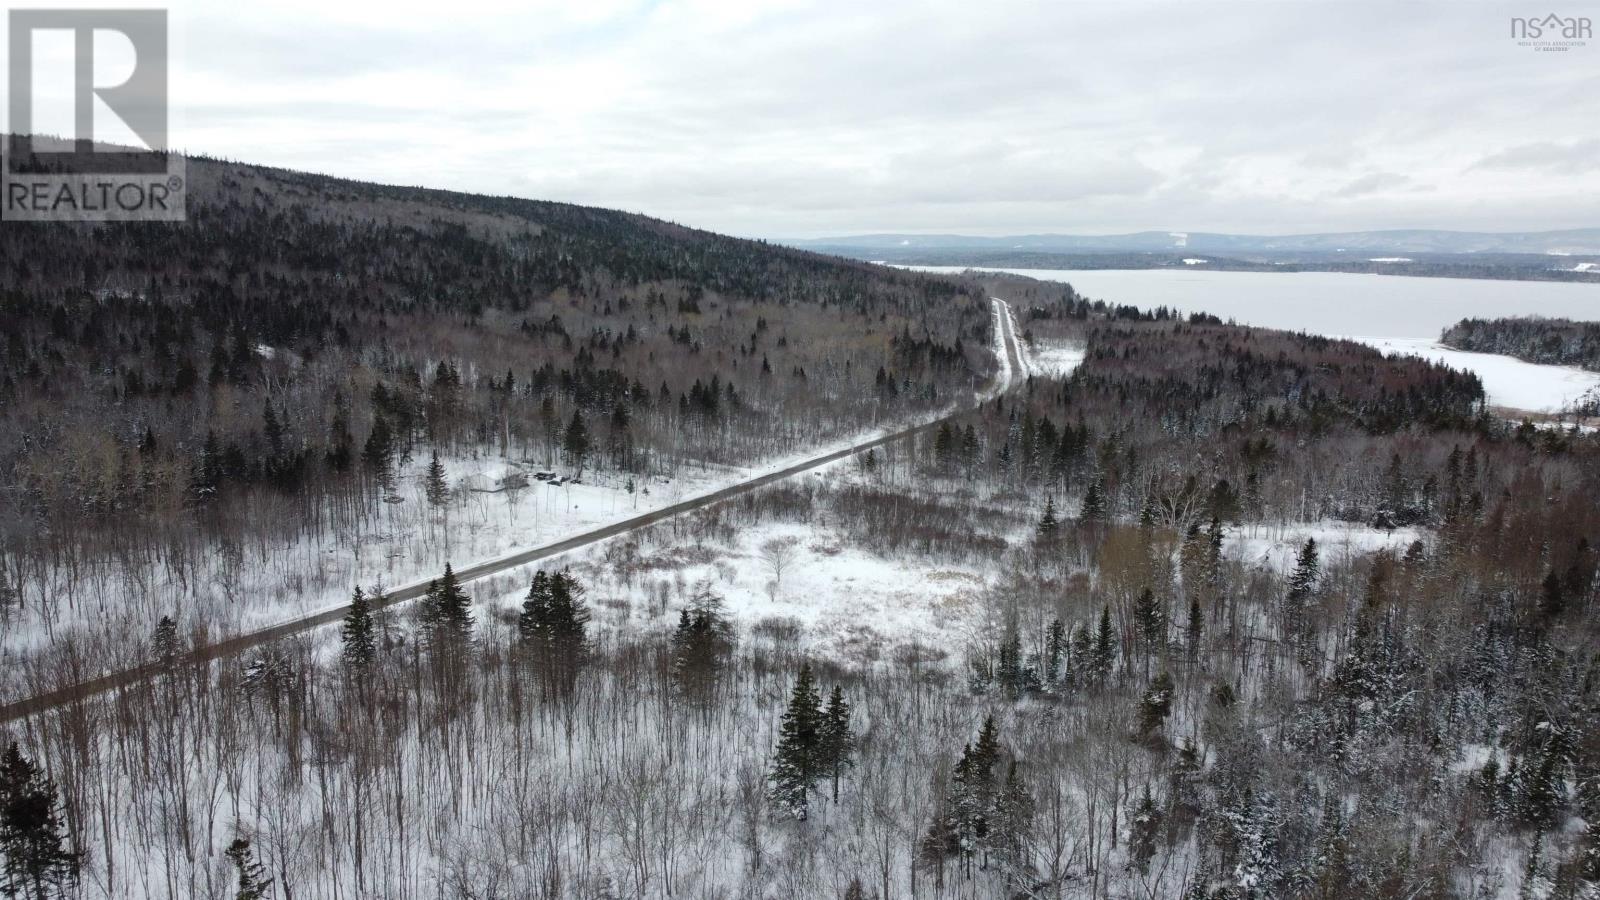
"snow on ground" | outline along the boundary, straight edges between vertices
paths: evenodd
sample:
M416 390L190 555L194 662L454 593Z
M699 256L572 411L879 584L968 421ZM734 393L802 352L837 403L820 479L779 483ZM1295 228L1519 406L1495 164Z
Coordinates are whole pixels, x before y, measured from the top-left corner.
M147 634L161 615L172 615L182 628L202 619L215 628L234 634L345 605L354 585L394 588L434 578L448 561L458 568L596 528L752 477L760 470L713 466L686 467L674 473L634 479L635 493L627 493L628 476L585 474L584 483L552 487L531 477L546 466L514 463L488 456L440 456L452 495L444 510L429 506L422 484L428 458L420 455L398 469L395 494L374 519L357 529L329 529L294 541L219 548L205 557L199 579L169 572L141 573L135 580L120 577L91 589L81 588L77 604L62 611L67 620L47 628L37 619L16 617L0 635L0 662L14 653L42 649L73 634L83 620L99 619L102 625ZM503 476L514 471L528 475L527 486L513 492L501 489ZM551 466L567 476L571 469Z
M589 548L545 564L547 568L569 566L589 587L597 626L618 630L636 629L641 618L664 630L675 626L682 599L663 609L653 602L651 585L672 582L717 594L742 643L789 644L813 655L851 664L892 663L914 649L922 660L960 651L978 632L987 580L977 569L909 557L890 559L854 547L829 528L790 523L770 523L741 530L727 546L678 541L644 548L642 583L629 588L613 582L603 548ZM791 541L794 555L777 581L761 550L771 541ZM527 577L518 577L488 603L507 610L521 609Z
M1349 339L1378 348L1390 355L1416 355L1459 369L1465 369L1477 373L1482 380L1491 405L1534 412L1558 412L1591 390L1600 388L1600 374L1575 367L1536 364L1501 355L1469 352L1446 347L1431 339L1372 337L1353 337Z
M1029 361L1029 369L1033 374L1056 378L1065 378L1081 364L1085 358L1086 350L1081 344L1040 344L1032 349Z
M962 403L953 403L942 411L857 434L846 440L800 448L752 467L693 465L650 477L586 472L582 482L551 486L532 477L545 469L570 477L570 468L512 461L481 454L440 457L452 495L445 509L434 509L425 498L422 483L429 457L422 453L398 469L395 495L376 519L357 530L327 531L284 544L221 550L209 555L200 578L147 573L97 585L90 596L71 602L63 620L50 624L16 615L0 634L0 664L48 647L78 632L85 621L97 620L100 627L148 635L161 615L170 615L183 627L204 619L213 634L253 631L309 614L344 607L354 585L400 588L435 578L448 561L457 569L501 558L687 500L915 425L938 420ZM1015 377L998 322L994 341L1001 368L989 397L1010 386ZM527 486L508 491L502 484L508 474L526 475ZM997 300L993 314L1011 316L1009 305ZM46 584L52 595L69 595Z
M1069 343L1051 344L1036 343L1031 344L1021 339L1022 329L1015 317L1015 313L1008 303L1003 306L1010 319L1013 335L1018 336L1018 349L1024 373L1030 376L1065 378L1084 360L1086 350L1082 345ZM1009 378L1009 363L1001 347L996 350L1006 362L1005 373Z
M1017 328L1014 316L1008 303L997 298L991 298L992 312L994 319L992 351L997 355L998 367L996 378L996 394L1010 386L1017 374L1013 370L1011 358L1004 345L1004 333L1001 321L1003 315L1010 324L1012 334L1019 336L1017 342L1024 369L1027 367L1026 346L1020 339L1021 330Z
M1310 523L1252 524L1230 530L1224 538L1224 551L1240 560L1284 573L1294 570L1297 556L1307 539L1315 539L1319 549L1319 558L1325 568L1332 561L1351 559L1386 549L1401 554L1415 541L1426 539L1426 531L1409 527L1387 530L1329 520Z

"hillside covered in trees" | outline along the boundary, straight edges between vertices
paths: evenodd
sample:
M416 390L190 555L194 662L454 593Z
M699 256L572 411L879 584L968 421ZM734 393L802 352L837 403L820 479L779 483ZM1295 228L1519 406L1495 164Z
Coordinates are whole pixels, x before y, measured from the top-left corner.
M5 402L7 629L12 696L112 663L153 665L154 678L0 725L0 886L31 897L406 898L1454 898L1594 897L1600 890L1600 674L1595 670L1600 436L1500 423L1473 375L1344 341L1087 301L1062 284L932 279L743 242L603 210L375 187L197 160L209 187L186 229L7 230ZM341 624L213 662L188 653L214 637L209 610L253 603L254 568L317 583L358 543L388 554L464 545L494 515L440 463L478 456L620 485L709 465L761 461L825 439L950 410L932 426L830 467L473 584L442 565L414 603L384 609L382 583L340 583ZM1028 347L1012 391L978 394L996 368L988 295L1009 300ZM1082 358L1070 372L1038 363L1061 346Z
M970 286L703 232L636 215L560 204L373 185L195 158L187 223L0 228L0 495L6 498L0 541L0 654L71 645L92 659L110 651L78 638L147 628L182 607L184 628L231 628L219 611L257 609L268 598L227 573L264 568L273 548L292 544L336 554L398 531L399 493L415 477L438 475L427 499L442 501L443 475L419 467L492 456L513 466L483 490L517 493L539 469L655 490L701 466L740 466L961 403L991 378L989 302ZM305 580L290 572L278 591Z

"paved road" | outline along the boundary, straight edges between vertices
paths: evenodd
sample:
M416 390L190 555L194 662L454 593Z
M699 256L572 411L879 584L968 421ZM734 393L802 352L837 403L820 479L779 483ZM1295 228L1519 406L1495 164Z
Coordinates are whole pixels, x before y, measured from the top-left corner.
M555 556L745 494L771 484L885 444L937 428L947 417L838 449L770 473L569 538L456 570L457 578L464 583L522 565ZM106 674L0 706L0 724L145 680L166 668L153 664ZM280 639L341 621L347 610L342 607L308 615L258 630L194 648L188 661L199 663L236 655ZM994 384L979 397L985 401L1010 389L1025 373L1009 305L998 298L992 298L993 316L1007 356ZM422 596L426 590L425 581L388 591L379 607L393 606Z

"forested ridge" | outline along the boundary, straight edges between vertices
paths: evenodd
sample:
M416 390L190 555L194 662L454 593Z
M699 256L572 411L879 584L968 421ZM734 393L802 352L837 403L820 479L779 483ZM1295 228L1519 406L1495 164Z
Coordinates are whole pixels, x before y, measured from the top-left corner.
M6 725L0 736L0 886L35 897L444 897L1453 898L1592 897L1600 893L1600 693L1595 665L1600 437L1510 425L1491 416L1476 376L1349 342L1086 301L1067 287L1017 279L946 282L768 248L606 211L383 188L197 161L221 199L198 210L250 241L195 236L195 255L161 275L127 276L139 243L191 246L173 234L117 228L46 239L8 229L7 463L6 567L14 692L108 661L162 664L155 679ZM960 404L993 372L988 294L1008 299L1030 347L1079 347L1077 368L1050 374L1026 359L1019 387L851 461L475 586L444 565L415 604L378 610L382 584L346 582L343 625L230 660L193 666L184 651L210 637L208 609L250 602L253 568L325 579L322 543L303 553L283 537L321 531L338 554L352 532L390 552L459 541L491 518L477 491L457 489L441 461L475 454L624 483L701 460L759 460L826 437ZM8 242L31 242L25 280Z
M598 470L633 479L670 478L687 466L739 465L949 406L989 380L989 303L970 286L698 231L636 215L562 204L382 186L194 158L187 223L9 227L0 234L0 316L7 337L0 358L0 484L10 510L0 525L0 621L52 630L85 618L85 607L125 606L115 583L129 577L149 586L153 570L184 586L206 582L205 560L220 551L229 559L283 541L351 541L380 529L386 499L428 453L496 456L578 477Z
M1509 355L1533 363L1577 366L1600 372L1600 322L1583 322L1557 318L1522 317L1491 319L1465 319L1445 330L1441 336L1441 342L1463 350Z

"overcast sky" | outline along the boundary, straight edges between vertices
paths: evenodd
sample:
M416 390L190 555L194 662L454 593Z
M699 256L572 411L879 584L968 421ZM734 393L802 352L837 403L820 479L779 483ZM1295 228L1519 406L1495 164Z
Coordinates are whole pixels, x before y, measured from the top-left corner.
M991 234L1157 230L1284 232L1420 227L1515 231L1600 225L1600 42L1562 53L1535 52L1510 38L1510 17L1559 13L1600 19L1600 4L1542 0L1511 3L1213 2L790 2L404 2L204 3L174 5L176 145L204 153L360 178L620 207L744 236L793 237L888 231Z

